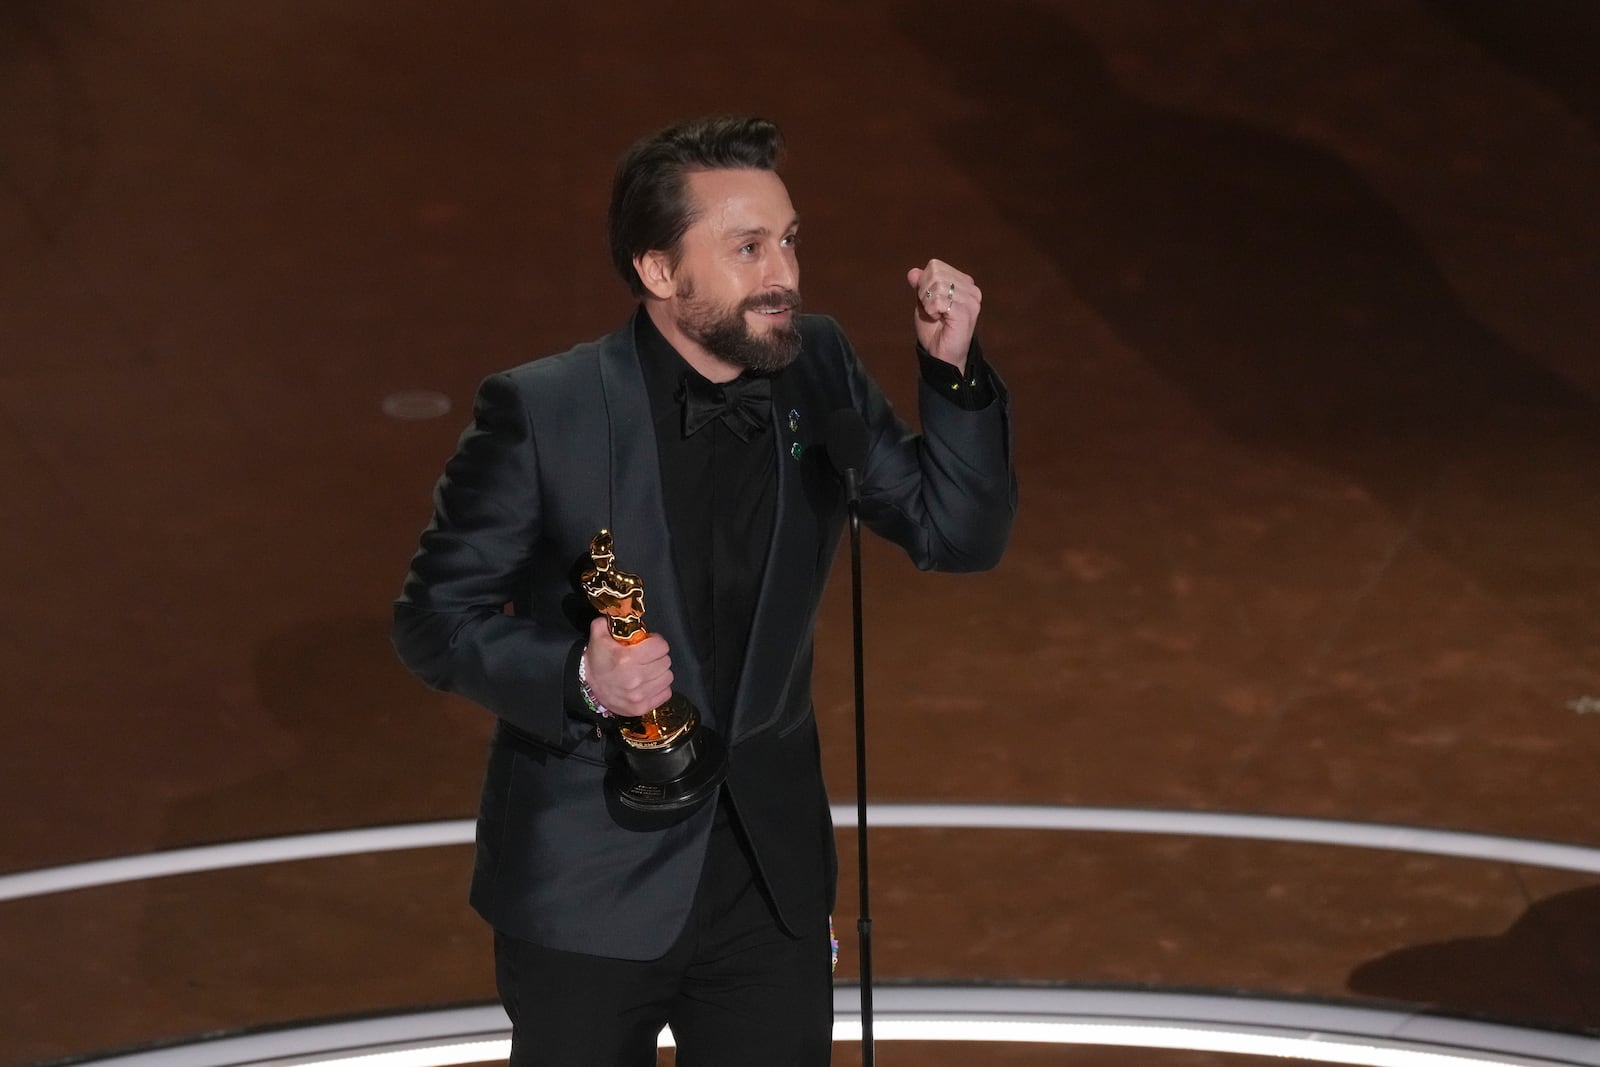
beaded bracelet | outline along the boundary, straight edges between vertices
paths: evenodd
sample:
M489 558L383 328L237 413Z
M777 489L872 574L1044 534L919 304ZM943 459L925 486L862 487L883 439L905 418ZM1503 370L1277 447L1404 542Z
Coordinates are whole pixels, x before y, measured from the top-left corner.
M587 673L587 648L580 655L578 667L578 680L582 697L586 705L590 711L604 718L611 718L612 714L606 707L597 700L588 682Z

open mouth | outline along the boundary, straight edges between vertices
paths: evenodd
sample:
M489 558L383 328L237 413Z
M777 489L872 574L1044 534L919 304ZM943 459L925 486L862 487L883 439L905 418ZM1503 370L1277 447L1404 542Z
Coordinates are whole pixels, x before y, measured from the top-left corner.
M771 293L766 295L764 301L754 300L746 305L746 310L759 316L771 319L781 319L794 313L801 305L797 293Z

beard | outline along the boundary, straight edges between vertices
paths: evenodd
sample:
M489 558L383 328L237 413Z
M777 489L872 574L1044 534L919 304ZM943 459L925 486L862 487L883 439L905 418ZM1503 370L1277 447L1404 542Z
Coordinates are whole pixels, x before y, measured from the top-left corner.
M696 300L692 282L687 282L678 294L683 304L676 323L682 332L716 358L749 371L764 374L777 373L793 363L800 351L801 335L794 319L780 325L775 324L763 334L752 332L745 318L747 312L774 308L798 310L801 302L798 290L789 290L750 297L730 308Z

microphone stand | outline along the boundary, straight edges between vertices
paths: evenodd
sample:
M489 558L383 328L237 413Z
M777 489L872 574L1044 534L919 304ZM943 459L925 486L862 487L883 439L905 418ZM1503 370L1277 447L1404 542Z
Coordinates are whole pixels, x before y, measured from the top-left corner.
M858 471L852 466L845 471L850 536L855 708L855 729L859 905L858 938L860 957L860 993L863 1067L874 1067L871 944L872 922L870 912L868 849L866 746L860 528L860 492Z

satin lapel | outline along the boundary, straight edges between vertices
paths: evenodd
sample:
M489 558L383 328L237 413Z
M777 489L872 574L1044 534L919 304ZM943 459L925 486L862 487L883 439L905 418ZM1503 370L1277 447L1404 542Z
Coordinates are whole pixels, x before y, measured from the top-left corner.
M733 738L761 727L778 709L794 666L794 653L811 627L817 605L813 596L819 541L817 517L807 498L807 480L816 464L816 456L805 453L821 427L814 425L819 414L809 410L799 365L777 379L773 399L773 422L778 488L773 530L735 702Z
M661 483L659 459L648 398L631 324L607 339L600 360L610 444L610 511L618 567L640 575L646 593L645 627L648 631L661 633L672 649L685 651L673 656L674 689L687 697L714 727L714 714L692 646L681 589L678 584Z

